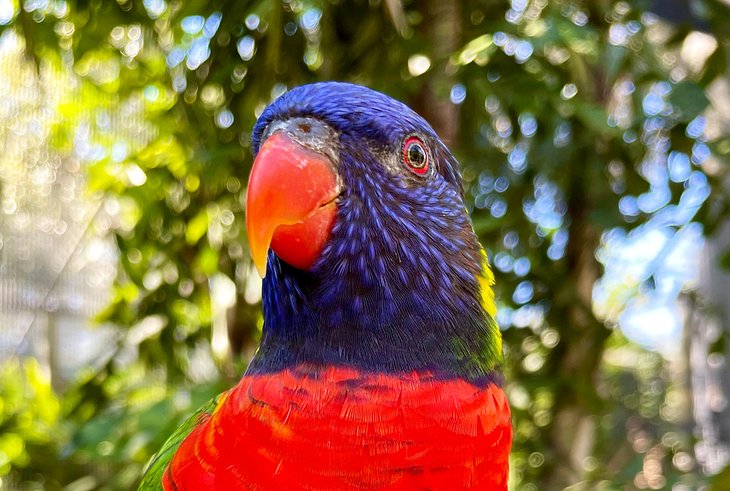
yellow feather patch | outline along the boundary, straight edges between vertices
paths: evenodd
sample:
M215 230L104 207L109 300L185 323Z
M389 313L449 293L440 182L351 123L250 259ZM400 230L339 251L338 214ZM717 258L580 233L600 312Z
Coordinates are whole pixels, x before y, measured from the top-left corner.
M494 284L494 276L489 264L486 252L482 246L481 250L482 260L482 273L478 279L481 291L482 301L482 305L486 312L494 319L496 315L496 308L494 292L492 288Z
M496 349L501 363L502 349L502 338L500 330L496 323L496 305L494 291L492 287L495 282L494 275L491 269L485 249L482 246L480 250L481 254L482 271L478 279L479 286L481 290L481 299L483 308L495 322L493 325L494 331L494 340Z
M229 394L229 390L220 394L217 401L216 402L216 406L214 410L213 410L211 414L214 414L218 412L218 411L226 400Z

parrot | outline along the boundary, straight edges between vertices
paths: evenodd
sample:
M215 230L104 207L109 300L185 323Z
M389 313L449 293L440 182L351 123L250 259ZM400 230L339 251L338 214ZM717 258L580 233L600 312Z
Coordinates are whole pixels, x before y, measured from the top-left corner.
M512 434L511 415L504 387L502 337L495 319L494 279L484 247L479 244L465 202L458 162L427 121L403 103L365 86L333 81L296 86L265 107L254 126L251 141L254 158L245 198L246 229L252 261L262 278L263 329L260 344L239 383L194 413L167 441L147 466L139 490L506 490Z

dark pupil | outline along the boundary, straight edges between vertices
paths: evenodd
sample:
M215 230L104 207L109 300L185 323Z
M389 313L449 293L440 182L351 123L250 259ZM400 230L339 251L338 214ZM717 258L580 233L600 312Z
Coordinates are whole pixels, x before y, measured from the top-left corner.
M414 167L420 168L424 166L426 162L426 156L424 151L420 145L414 143L409 146L408 151L408 155L409 163Z

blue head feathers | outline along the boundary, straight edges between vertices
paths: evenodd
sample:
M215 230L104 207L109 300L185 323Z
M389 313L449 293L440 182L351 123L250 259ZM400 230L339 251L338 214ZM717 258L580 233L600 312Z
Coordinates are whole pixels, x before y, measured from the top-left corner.
M489 376L501 360L500 334L482 301L482 288L489 288L483 255L463 203L458 164L428 123L405 105L381 93L353 84L329 82L298 87L280 97L263 112L253 131L253 146L256 153L271 123L304 116L322 122L336 135L337 169L343 190L337 201L337 218L320 257L309 271L296 270L269 252L269 272L264 281L264 332L261 347L250 371L276 370L293 363L345 364L379 371L429 370L451 375L479 378Z
M253 130L252 141L254 153L257 153L264 130L272 121L285 119L294 116L311 116L322 120L342 132L357 138L366 139L384 146L397 147L403 135L417 132L423 134L433 141L435 149L441 157L437 163L439 172L443 175L445 180L461 190L461 185L458 164L432 128L423 118L404 104L382 93L354 84L338 82L326 82L300 86L293 89L269 105L259 118Z

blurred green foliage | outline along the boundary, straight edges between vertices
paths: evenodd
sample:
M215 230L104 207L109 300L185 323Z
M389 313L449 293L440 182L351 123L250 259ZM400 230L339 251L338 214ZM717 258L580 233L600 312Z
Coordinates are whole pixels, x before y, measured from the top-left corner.
M63 431L60 423L61 411L59 398L52 390L49 380L42 372L37 362L31 358L22 362L15 360L7 361L0 366L0 476L8 474L11 469L22 469L26 473L38 472L38 467L44 460L55 461L58 450L57 444L66 435L58 434Z
M26 378L3 373L0 450L0 474L19 486L52 489L130 489L146 462L187 413L238 378L255 345L261 325L255 277L246 248L242 203L251 156L249 135L257 115L270 100L296 84L329 79L351 80L381 90L416 107L442 131L462 164L476 229L495 263L515 432L512 472L516 489L658 489L680 483L689 489L703 482L693 455L684 387L660 355L637 348L612 329L626 301L621 299L600 317L592 307L591 288L602 272L595 254L610 229L635 227L690 198L690 175L668 182L665 194L652 176L673 151L693 159L692 173L711 191L706 203L665 224L672 235L694 219L709 232L728 215L728 196L719 187L727 169L694 156L706 148L723 164L730 153L730 137L709 139L689 127L708 106L705 88L726 74L730 13L724 3L711 0L693 2L715 43L706 57L693 65L678 54L692 32L691 25L673 25L648 12L649 2L560 0L443 2L298 0L221 2L148 0L24 1L3 29L5 37L18 33L40 68L69 71L77 82L72 96L60 101L54 141L60 151L73 151L79 128L84 128L89 148L79 154L88 167L90 190L103 195L119 249L119 272L113 300L99 319L121 327L115 354L99 368L87 371L63 395L54 395L32 364L7 366ZM226 318L223 349L216 348L215 319ZM234 302L219 302L229 286L236 286ZM651 276L635 287L651 288Z

